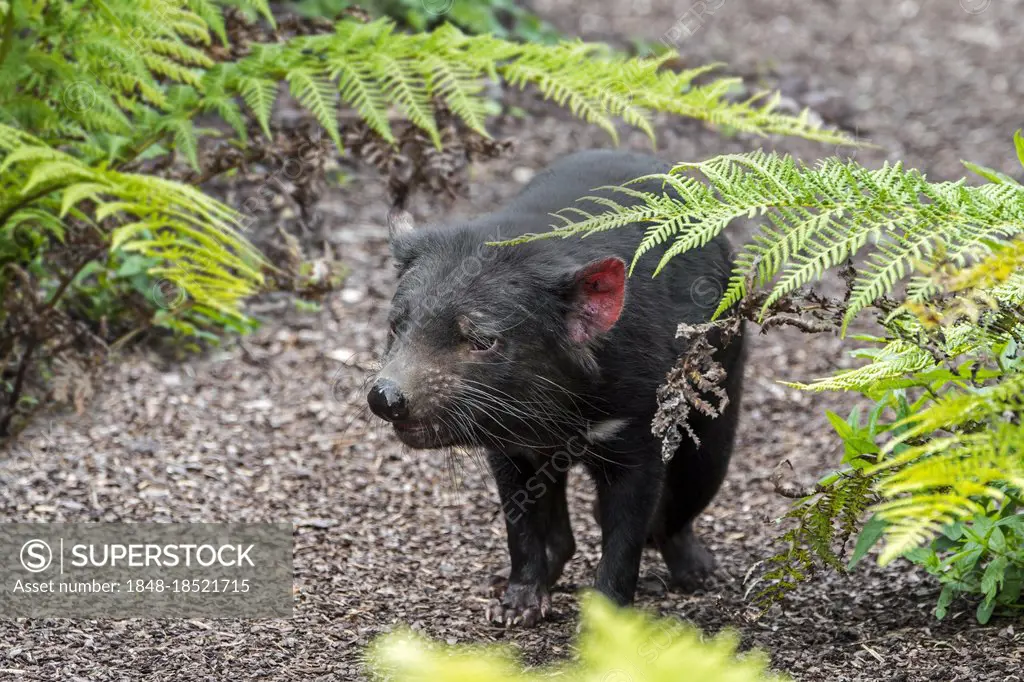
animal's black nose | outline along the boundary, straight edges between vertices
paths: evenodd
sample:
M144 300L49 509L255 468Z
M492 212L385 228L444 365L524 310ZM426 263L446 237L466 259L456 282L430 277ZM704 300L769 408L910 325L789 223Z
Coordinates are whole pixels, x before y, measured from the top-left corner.
M367 395L368 403L372 411L378 416L388 421L403 421L408 419L409 415L407 400L394 381L386 379L380 379L373 386Z

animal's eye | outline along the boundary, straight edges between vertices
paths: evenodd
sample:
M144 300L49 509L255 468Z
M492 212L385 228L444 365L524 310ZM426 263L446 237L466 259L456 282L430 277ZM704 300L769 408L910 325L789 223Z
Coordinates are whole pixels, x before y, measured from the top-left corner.
M491 352L497 348L499 340L496 336L492 336L482 332L473 323L469 316L460 316L457 321L459 332L464 339L470 351L479 354Z
M495 350L498 344L498 338L481 335L475 335L468 339L469 341L471 351L477 353L486 353Z

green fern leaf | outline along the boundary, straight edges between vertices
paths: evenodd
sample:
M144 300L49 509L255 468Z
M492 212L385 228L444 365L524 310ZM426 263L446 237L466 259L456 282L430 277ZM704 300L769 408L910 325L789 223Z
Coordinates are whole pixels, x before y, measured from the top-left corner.
M383 76L383 89L389 99L395 102L412 122L427 133L437 148L441 147L440 135L437 129L425 84L421 82L412 63L383 53L373 55L371 63L375 71Z
M166 129L173 133L173 147L186 158L191 166L196 170L200 169L198 154L198 137L196 129L191 119L169 119L165 125Z
M337 106L336 102L337 94L329 80L304 68L300 68L289 72L287 76L291 91L294 97L312 113L328 133L338 149L342 150L342 146L337 121Z
M328 77L337 81L341 99L356 109L367 125L389 143L393 143L395 140L388 120L387 99L372 70L365 64L352 60L343 54L332 55L328 68Z
M220 8L211 0L188 0L188 8L199 17L220 40L223 46L228 46L228 39L226 33L224 20Z
M86 199L97 201L107 188L105 183L78 183L65 188L63 192L60 213L61 218L65 217L76 204Z
M271 137L269 121L272 108L277 96L278 84L268 79L243 76L237 81L237 85L247 105L253 113L266 136Z

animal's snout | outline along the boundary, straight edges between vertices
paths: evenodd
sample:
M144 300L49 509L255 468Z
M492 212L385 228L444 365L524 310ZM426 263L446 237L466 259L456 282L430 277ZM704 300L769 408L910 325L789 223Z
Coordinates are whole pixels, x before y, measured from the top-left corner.
M408 401L396 383L392 380L383 378L377 380L369 392L367 398L369 406L376 415L390 422L407 420L409 416Z

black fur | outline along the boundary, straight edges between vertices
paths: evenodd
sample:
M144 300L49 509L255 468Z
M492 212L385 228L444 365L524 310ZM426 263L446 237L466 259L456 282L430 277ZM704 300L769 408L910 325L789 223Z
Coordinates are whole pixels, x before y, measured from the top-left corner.
M375 412L395 423L398 437L412 447L483 446L497 482L508 531L511 570L503 596L488 609L493 621L533 623L549 610L549 592L575 548L566 508L565 479L571 463L581 462L596 481L603 539L596 588L622 605L633 600L643 546L649 537L658 545L676 582L691 587L710 569L711 558L692 535L692 520L713 498L727 470L738 412L742 364L741 340L718 352L728 371L729 408L718 419L697 418L693 425L703 445L698 449L687 438L667 467L662 463L660 442L650 433L657 389L684 348L674 335L678 323L707 321L727 283L730 267L728 242L722 237L672 260L658 277L651 277L662 251L647 253L627 281L622 315L612 329L582 344L570 339L567 321L581 305L575 275L589 263L615 255L629 263L643 233L643 226L632 226L584 238L551 239L515 247L488 247L486 242L546 230L553 221L549 214L573 204L580 196L602 194L628 204L626 196L595 190L669 168L653 157L614 151L584 151L564 158L537 175L512 202L494 212L460 224L423 229L394 236L392 246L400 276L391 316L392 332L380 375L369 397ZM609 419L622 426L608 437ZM575 204L597 213L600 206Z

